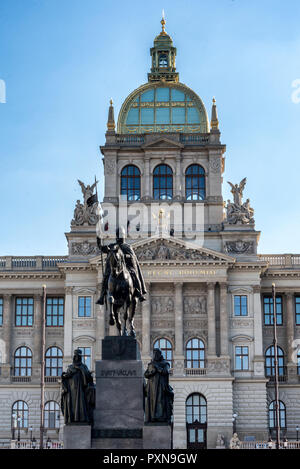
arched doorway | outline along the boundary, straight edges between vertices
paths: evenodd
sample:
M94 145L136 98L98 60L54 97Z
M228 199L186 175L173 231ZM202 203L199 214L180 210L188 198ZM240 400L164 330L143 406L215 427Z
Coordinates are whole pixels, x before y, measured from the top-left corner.
M193 393L187 398L186 403L186 417L187 439L187 449L207 449L207 404L206 400L204 396L198 393Z

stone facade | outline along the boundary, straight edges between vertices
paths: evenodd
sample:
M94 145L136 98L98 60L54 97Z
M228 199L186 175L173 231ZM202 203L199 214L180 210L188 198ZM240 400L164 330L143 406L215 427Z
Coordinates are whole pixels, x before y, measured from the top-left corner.
M300 340L300 323L296 323L295 302L300 293L300 255L270 255L256 254L260 232L255 230L254 220L231 224L225 214L222 193L225 145L221 144L215 102L212 108L212 118L210 128L204 104L194 92L178 82L178 76L173 69L165 80L179 93L186 93L186 107L192 99L202 116L202 132L174 131L173 125L168 132L151 132L135 135L116 133L111 103L105 145L101 146L105 173L104 216L104 243L110 242L117 224L115 213L126 204L126 217L122 222L129 227L129 238L138 256L148 291L147 300L138 306L135 323L144 367L148 363L154 343L161 338L167 339L172 350L172 374L170 382L175 391L173 437L174 448L187 448L187 398L196 393L205 399L207 413L205 446L212 448L216 446L218 435L223 434L227 447L233 431L233 413L237 414L235 425L241 439L251 436L259 440L267 439L269 431L268 407L274 398L274 384L265 371L265 355L273 340L273 327L265 324L264 296L270 294L273 281L282 300L282 325L278 325L278 342L284 354L284 363L279 392L286 411L284 434L289 438L296 438L296 425L300 423L299 376L294 351ZM96 215L80 217L85 206L78 200L70 232L66 234L69 252L66 257L0 257L0 311L3 317L0 327L0 442L7 445L12 435L12 405L21 400L28 406L28 422L20 431L22 439L30 437L30 426L35 437L39 436L42 317L43 310L42 285L46 285L48 298L64 298L63 325L49 324L46 328L46 350L55 346L63 352L63 369L71 362L74 348L82 347L89 351L91 368L95 373L95 361L101 359L101 340L113 331L108 327L108 315L104 307L95 304L100 292L102 277L102 260L96 245ZM140 198L125 203L120 194L122 169L132 164L140 171ZM158 164L167 164L173 172L172 199L158 200L154 196L154 172ZM205 196L195 201L187 197L187 169L194 164L200 165L204 169ZM30 376L17 376L15 352L19 347L27 347L33 353ZM33 298L33 324L17 325L17 298ZM200 339L204 347L204 358L200 366L191 366L187 359L187 343L194 338ZM59 378L47 376L45 402L53 401L59 404ZM137 90L125 100L119 116L118 129L123 129L132 100ZM247 348L248 366L238 370L236 354L237 347ZM200 219L189 223L189 215L181 228L182 212L199 209ZM237 314L234 297L243 297L247 304L246 314ZM142 91L167 86L160 70L160 81L143 85ZM51 439L62 439L62 416L57 429L46 429ZM86 315L79 313L79 302L81 297L90 298L90 307ZM168 213L169 208L177 213L177 218ZM173 75L177 81L172 84Z

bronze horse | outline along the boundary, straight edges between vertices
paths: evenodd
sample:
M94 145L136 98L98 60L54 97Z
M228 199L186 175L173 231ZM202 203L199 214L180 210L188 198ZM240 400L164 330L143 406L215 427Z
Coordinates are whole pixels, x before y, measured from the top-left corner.
M107 297L109 305L110 317L109 324L112 325L116 324L119 334L122 335L121 330L122 326L119 316L119 311L123 306L124 310L124 317L123 335L128 335L127 326L127 320L129 320L130 328L130 336L136 337L133 323L137 302L137 298L135 294L135 290L131 276L126 266L124 255L120 247L116 244L110 251L108 255L108 260L110 267L110 273L108 281Z

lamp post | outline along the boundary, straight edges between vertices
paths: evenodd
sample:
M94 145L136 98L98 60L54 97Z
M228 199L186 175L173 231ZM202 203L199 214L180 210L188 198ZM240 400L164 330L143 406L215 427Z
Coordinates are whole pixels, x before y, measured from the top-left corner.
M50 437L48 437L46 444L46 448L49 449L51 449L51 442L52 444Z
M31 425L29 429L30 433L30 441L32 442L33 428Z
M21 418L19 415L17 418L18 435L17 439L18 441L19 443L20 441L20 428Z
M276 423L276 449L280 449L280 424L279 401L279 395L278 372L278 365L277 342L277 325L276 306L276 302L275 283L272 283L272 287L273 309L273 313L274 335L274 356L275 378L275 401Z
M296 429L296 440L298 443L298 437L299 427L297 424Z
M37 438L33 438L32 441L32 449L36 449L37 444L36 439Z
M12 419L12 440L15 440L15 435L16 421L17 415L14 413L13 412Z
M232 419L233 425L233 433L236 433L236 420L238 416L238 415L237 413L233 413Z
M271 436L268 441L268 449L273 449L273 442Z

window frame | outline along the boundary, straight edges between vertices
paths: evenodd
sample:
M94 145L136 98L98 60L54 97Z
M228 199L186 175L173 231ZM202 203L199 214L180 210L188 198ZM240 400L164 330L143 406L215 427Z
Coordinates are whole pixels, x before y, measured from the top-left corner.
M34 323L34 298L31 296L16 296L15 301L15 327L33 327ZM28 308L29 306L32 311L33 312L29 313L28 312ZM17 324L18 320L19 317L20 319L20 324ZM19 306L21 311L20 314L18 312ZM23 318L25 318L25 324L23 324ZM26 306L26 312L24 312L23 308L25 308ZM20 299L21 303L17 303ZM31 324L29 324L30 320L31 318Z
M60 327L58 328L64 327L65 302L65 297L63 296L47 296L46 299L46 327ZM56 305L57 307L57 313L53 314L53 309ZM61 305L63 308L63 312L61 315L59 311ZM54 318L57 318L57 324L53 324L54 320ZM58 300L57 304L53 304L54 300ZM50 317L51 323L52 324L48 324L48 320ZM48 307L51 307L51 311L49 314ZM61 317L62 319L62 324L60 324L59 325ZM60 303L60 300L62 300L62 303ZM52 303L48 303L48 301L50 302Z
M125 195L126 196L126 200L129 201L135 202L140 200L141 196L141 172L137 165L130 164L126 164L122 169L120 175L120 194L122 199ZM133 168L136 173L132 174L133 175L129 174L128 173L129 168ZM122 182L125 180L126 182L126 189L124 189L124 194L123 191ZM128 194L130 190L133 191L133 197L128 198ZM129 180L133 180L133 186L131 189L129 185ZM124 171L127 171L127 174L123 174Z
M11 408L11 428L18 429L18 428L23 429L28 429L29 427L29 407L26 401L20 400L16 400L13 404ZM19 427L18 424L17 417L21 416L21 424ZM16 426L14 425L15 423L13 415L16 414ZM19 403L22 403L21 409L18 408L19 407ZM14 409L14 408L17 403L17 408L18 409ZM26 425L23 424L26 423Z
M249 371L250 368L249 365L250 352L249 347L248 345L244 345L240 344L241 345L235 345L234 348L234 370L237 371ZM241 366L239 369L237 366L237 358L240 357L241 362ZM244 367L244 357L246 357L247 363L247 367ZM241 353L237 353L237 349L241 349ZM247 349L247 353L243 353L243 349Z
M3 325L3 318L4 304L4 300L2 296L0 296L0 327L4 326Z
M275 400L271 401L268 407L268 427L270 431L275 430L276 428L277 419L276 410ZM287 428L286 421L286 406L283 401L279 400L279 423L280 429L286 430L285 429ZM270 424L272 419L274 424L272 427ZM273 409L270 409L271 405L273 405ZM284 425L282 424L284 419ZM271 418L271 414L272 412L272 416ZM283 418L282 416L283 413Z
M80 349L82 352L82 363L83 363L87 366L90 371L92 370L92 352L93 354L92 348L91 346L87 346L83 345L85 346L79 346L78 349ZM90 360L90 366L88 366L86 362L86 358L89 358ZM90 355L86 354L85 350L88 349L90 350Z
M33 356L32 351L29 347L25 346L18 346L14 353L14 368L13 366L14 373L14 377L31 377L32 375L32 364ZM22 349L26 349L26 354L24 355L17 355L18 350L22 351ZM27 365L23 366L23 361L21 360L25 360L26 364ZM20 363L17 367L16 362L16 361L20 361ZM22 374L22 370L25 370L25 374ZM16 370L19 370L17 374ZM29 351L30 353L27 352Z
M192 337L186 342L185 351L185 367L188 369L205 369L206 367L206 350L204 341L198 337ZM189 347L190 342L193 346L193 344L194 339L198 341L198 347L192 347L194 346ZM196 352L197 358L193 358L193 352ZM192 353L191 354L191 358L188 358L188 352ZM199 366L194 366L194 362L198 363ZM203 358L200 358L202 354ZM190 367L189 365L190 362Z
M198 201L204 201L206 198L206 175L205 168L201 165L197 163L192 163L186 168L185 173L185 196L186 200L191 202ZM195 173L188 174L188 171L193 168L197 168L199 171ZM193 178L196 178L198 184L195 191L193 185ZM188 180L191 180L191 186L192 187L188 188ZM189 189L191 192L190 196L186 195ZM203 187L201 187L201 181L203 181ZM193 198L196 193L197 197ZM201 174L200 168L203 172ZM201 196L201 191L203 192Z
M275 375L275 350L274 345L270 345L266 350L265 353L265 376L268 377L274 377ZM283 376L285 376L285 356L284 351L281 347L277 345L278 370L278 374L279 378ZM266 364L269 359L270 364ZM267 370L269 369L271 370L268 374ZM269 355L268 352L270 349L271 353Z
M264 294L263 297L263 310L264 322L264 326L268 327L269 326L274 326L273 311L273 298L271 294ZM276 299L275 297L276 305L276 320L277 326L282 326L283 324L283 296L280 294L276 295ZM281 310L279 313L277 310L277 305L281 306ZM269 300L269 302L265 304L265 300ZM269 318L269 322L266 322L266 318ZM266 311L266 306L268 306L268 311ZM278 303L277 300L281 300Z
M78 295L77 300L77 317L81 319L84 318L92 318L92 295ZM83 299L84 299L84 304L83 308L84 310L84 314L82 315L80 315L80 300ZM90 315L86 314L86 301L89 297L90 303L89 307L90 309Z
M174 361L173 353L174 349L171 340L166 337L160 337L156 339L155 340L153 344L153 349L155 348L159 348L161 351L165 360L168 362L169 362L171 370L173 367L173 359ZM164 340L172 347L165 347L161 345L161 341L162 341ZM169 356L167 355L171 356L171 359L167 357Z
M249 299L247 294L243 293L233 293L233 317L245 317L249 316ZM243 308L242 302L242 298L246 298L246 314L242 314L242 306ZM239 298L240 300L240 304L238 305L236 305L236 298ZM239 313L241 314L236 314L236 306L240 307L239 308Z
M44 408L44 428L48 430L58 430L60 427L60 409L59 405L56 401L52 400L50 400L45 403ZM54 413L54 426L49 426L49 423L51 419L50 415ZM48 410L47 406L51 408L51 404L56 404L54 405L54 409L49 408Z
M63 352L60 347L54 346L49 346L45 353L45 377L57 377L61 376L63 369ZM61 355L58 354L54 355L47 355L48 352L53 350L55 349L61 352ZM57 370L56 374L52 374L52 370ZM53 360L57 361L56 365L52 364ZM48 367L47 365L50 361L50 365ZM49 375L48 370L50 370L50 374Z
M298 294L297 293L294 297L295 305L295 323L296 327L298 324L300 327L300 295ZM299 306L298 308L296 307Z
M159 163L161 164L156 165L153 171L152 177L153 189L152 193L154 200L172 200L174 191L174 175L172 167L164 163ZM171 181L170 187L168 187L168 181ZM164 174L161 170L166 169L166 171ZM155 191L158 191L158 196L156 196ZM159 181L157 187L155 181ZM163 195L167 195L164 198Z

